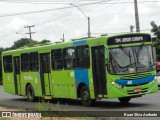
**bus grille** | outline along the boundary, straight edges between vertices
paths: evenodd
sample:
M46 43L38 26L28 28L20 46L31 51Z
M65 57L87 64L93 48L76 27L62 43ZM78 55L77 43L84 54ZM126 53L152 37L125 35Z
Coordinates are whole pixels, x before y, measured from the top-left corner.
M123 76L119 79L128 80L134 80L148 77L152 75L151 73L147 73L143 74L134 74L130 75L132 74L125 76Z
M143 88L141 92L134 92L134 90L128 90L127 93L131 95L133 94L146 93L148 90L148 88Z

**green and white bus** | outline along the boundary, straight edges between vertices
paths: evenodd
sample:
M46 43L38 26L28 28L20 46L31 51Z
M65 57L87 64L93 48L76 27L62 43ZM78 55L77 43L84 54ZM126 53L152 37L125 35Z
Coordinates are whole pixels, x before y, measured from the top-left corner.
M118 98L120 102L128 102L132 98L136 97L140 97L143 95L158 92L158 84L156 78L156 73L154 61L155 61L155 49L152 43L150 35L145 33L123 33L125 34L109 35L104 35L99 37L93 38L86 38L71 40L70 42L66 42L54 44L39 46L24 48L8 51L2 53L3 61L2 67L4 91L11 94L19 95L23 96L27 96L29 101L34 101L38 98L48 99L61 98L65 98L74 99L81 98L82 104L88 106L92 104L95 100L104 98L109 99Z

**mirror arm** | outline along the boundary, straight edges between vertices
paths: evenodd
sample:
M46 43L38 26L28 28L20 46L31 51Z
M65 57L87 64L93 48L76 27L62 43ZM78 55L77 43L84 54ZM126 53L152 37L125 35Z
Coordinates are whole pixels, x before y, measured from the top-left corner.
M107 59L105 59L105 64L109 62L109 50L107 45L104 45L104 46L108 50L108 56L107 56L108 58ZM105 54L105 57L106 57L106 54ZM105 50L106 51L106 50ZM106 52L105 53L106 53Z

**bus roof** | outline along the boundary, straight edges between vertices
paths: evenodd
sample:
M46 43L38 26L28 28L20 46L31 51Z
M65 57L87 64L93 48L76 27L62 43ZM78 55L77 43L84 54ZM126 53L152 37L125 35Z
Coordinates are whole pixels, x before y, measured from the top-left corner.
M84 40L87 41L91 41L95 40L94 41L96 40L105 39L118 36L123 36L132 34L133 35L151 35L147 33L138 33L134 32L136 33L125 33L113 34L109 34L108 36L108 34L97 37L93 37L87 38L89 37L83 38L71 39L70 41L66 42L57 42L45 45L41 44L33 46L34 47L25 46L21 48L20 48L13 50L5 51L1 54L7 54L15 52L19 52L22 51L20 52L26 51L30 51L42 49L49 49L53 47L58 49L60 45L62 48L65 47L70 46L71 48L71 43L72 45L75 41L79 41L79 42Z

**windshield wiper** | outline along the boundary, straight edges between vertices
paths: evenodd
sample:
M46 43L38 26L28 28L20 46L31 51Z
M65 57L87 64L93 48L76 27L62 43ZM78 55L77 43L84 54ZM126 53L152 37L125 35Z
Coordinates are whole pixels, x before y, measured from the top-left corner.
M138 48L137 53L135 49L137 63L139 63L139 61L138 57L140 53L140 52L142 49L144 45L144 43L143 43L139 46L139 50Z
M132 61L131 60L131 54L129 49L129 53L130 65Z
M128 54L127 50L126 52L124 48L123 50L123 48L120 44L119 47L128 58L129 56L130 63L129 67L131 65L132 59L131 61L131 56L130 49Z

